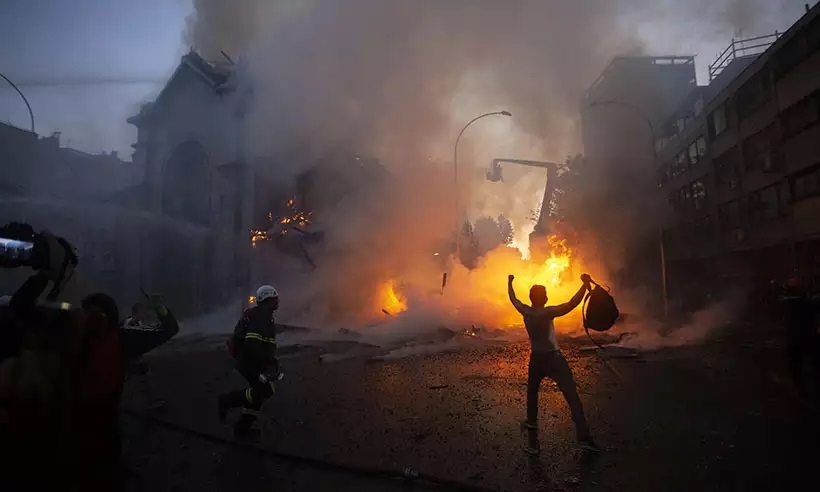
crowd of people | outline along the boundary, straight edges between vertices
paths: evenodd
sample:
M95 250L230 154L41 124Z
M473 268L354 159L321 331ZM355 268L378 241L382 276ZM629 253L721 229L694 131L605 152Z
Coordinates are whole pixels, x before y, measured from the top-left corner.
M15 293L0 300L0 442L3 490L123 490L127 471L122 457L119 424L120 401L127 372L140 357L163 344L179 332L179 324L160 296L143 293L144 299L133 305L130 316L121 322L117 302L104 292L86 296L78 309L55 300L66 275L70 275L72 252L68 244L45 233L38 236L47 246L49 259ZM539 385L545 377L555 381L567 401L577 431L578 447L595 453L601 450L592 438L570 366L560 351L555 334L554 319L572 312L593 289L593 280L584 273L581 287L568 302L550 306L545 286L531 286L528 305L516 298L513 274L508 277L509 301L522 316L531 344L527 384L526 417L521 423L522 430L537 434ZM225 423L232 408L241 410L233 429L237 438L255 437L260 432L253 426L265 402L275 393L276 383L283 377L276 356L276 315L280 297L275 288L265 284L257 290L255 305L243 313L226 345L248 386L219 396L216 407L219 419ZM784 283L780 296L790 366L798 391L805 394L804 362L810 361L816 384L820 385L820 338L815 325L820 306L820 297L811 295L797 276ZM527 453L538 454L537 446L525 445ZM40 301L49 285L52 291ZM4 260L2 267L14 267Z

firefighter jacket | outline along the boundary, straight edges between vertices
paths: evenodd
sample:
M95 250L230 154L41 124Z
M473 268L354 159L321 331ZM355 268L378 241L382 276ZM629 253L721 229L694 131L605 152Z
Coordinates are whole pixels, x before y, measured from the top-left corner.
M276 344L275 313L274 309L258 306L254 306L244 312L242 317L236 325L231 340L234 352L240 371L246 370L251 371L261 371L276 362L275 356Z

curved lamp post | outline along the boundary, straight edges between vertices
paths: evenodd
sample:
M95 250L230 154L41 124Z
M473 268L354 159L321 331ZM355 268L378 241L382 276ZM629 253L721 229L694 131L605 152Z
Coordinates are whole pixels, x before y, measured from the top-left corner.
M454 186L456 221L456 252L455 250L456 261L460 261L461 226L460 213L460 208L458 184L458 147L460 139L468 127L480 119L491 116L500 115L510 117L512 116L508 110L501 111L489 112L478 116L469 121L462 129L459 133L455 142L453 163L454 167Z
M34 117L32 109L27 99L20 89L9 79L4 75L0 72L0 78L4 79L20 96L26 105L29 113L30 119L30 129L32 133L36 133L35 130Z
M591 108L609 105L620 106L629 109L638 115L646 123L650 133L653 170L657 167L658 156L656 148L657 136L654 126L645 111L637 105L625 101L613 100L606 100L602 101L593 101L587 106ZM668 319L667 269L665 257L664 234L662 221L659 225L659 244L661 267L661 275L663 300L664 320Z

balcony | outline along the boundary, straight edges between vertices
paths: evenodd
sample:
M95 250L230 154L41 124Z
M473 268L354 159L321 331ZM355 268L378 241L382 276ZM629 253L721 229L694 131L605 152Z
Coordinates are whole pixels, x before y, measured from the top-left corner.
M734 38L731 43L717 58L708 68L710 83L725 69L733 62L740 58L759 55L767 50L783 33L776 32L768 35L736 40Z

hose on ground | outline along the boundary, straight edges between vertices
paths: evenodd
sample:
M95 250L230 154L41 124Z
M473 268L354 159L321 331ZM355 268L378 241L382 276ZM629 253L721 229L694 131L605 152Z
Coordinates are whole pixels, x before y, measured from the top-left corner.
M447 490L470 492L493 492L495 489L467 483L452 479L437 477L421 473L410 467L406 467L401 470L375 468L342 463L282 452L232 440L187 427L138 411L127 409L122 409L123 414L166 429L185 434L191 435L216 444L238 448L244 451L272 459L278 459L308 466L357 475L369 478L377 478L389 480L402 480Z

